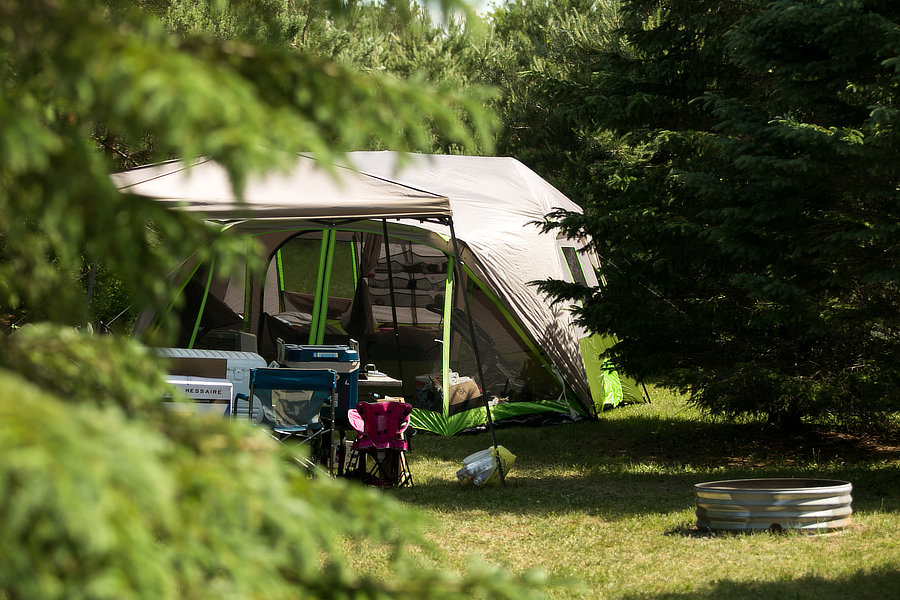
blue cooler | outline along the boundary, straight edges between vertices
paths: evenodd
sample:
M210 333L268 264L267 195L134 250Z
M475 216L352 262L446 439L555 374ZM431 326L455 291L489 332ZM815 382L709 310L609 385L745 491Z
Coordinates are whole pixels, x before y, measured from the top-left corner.
M282 367L311 370L332 369L338 374L338 404L335 410L336 427L345 428L350 427L347 415L348 410L356 407L358 396L359 364L359 356L357 351L346 345L313 345L279 344L278 349L278 362Z

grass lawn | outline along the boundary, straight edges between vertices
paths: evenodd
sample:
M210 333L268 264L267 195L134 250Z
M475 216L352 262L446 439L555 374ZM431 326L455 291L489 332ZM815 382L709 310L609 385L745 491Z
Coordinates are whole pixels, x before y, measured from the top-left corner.
M728 424L705 419L671 395L656 393L653 404L624 407L605 413L599 421L535 428L498 428L497 441L518 456L505 487L465 488L454 477L463 457L490 446L489 433L444 438L420 433L414 436L409 457L416 487L387 492L425 514L427 536L443 550L446 568L463 572L473 557L518 573L537 567L553 578L546 595L555 599L610 598L635 599L747 599L900 598L900 441L839 435L812 429L788 435L768 430L758 423ZM712 534L696 531L693 486L697 482L748 477L806 477L847 480L854 484L853 525L841 532L824 535L790 533ZM359 555L359 567L382 564L376 555Z

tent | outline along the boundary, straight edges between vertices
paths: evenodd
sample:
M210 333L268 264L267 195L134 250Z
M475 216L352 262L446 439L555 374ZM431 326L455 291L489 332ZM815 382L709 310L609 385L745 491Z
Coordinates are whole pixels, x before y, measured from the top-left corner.
M292 170L249 179L242 199L235 197L223 168L203 159L189 167L173 161L113 175L121 191L151 197L200 214L261 243L268 255L268 269L263 279L237 274L227 281L216 281L207 265L194 264L181 276L188 301L182 314L182 346L208 347L239 335L254 340L257 351L269 360L275 357L276 342L321 344L358 343L361 359L403 383L398 392L414 404L413 426L447 435L495 421L533 419L535 415L589 416L623 401L641 399L636 385L601 365L598 357L611 339L589 335L575 324L570 310L544 297L528 282L551 278L596 284L596 261L580 242L540 232L535 223L556 207L579 211L576 205L520 162L512 158L435 155L402 155L392 152L353 152L344 165L324 167L311 158L300 156ZM136 328L147 327L148 319L140 319Z

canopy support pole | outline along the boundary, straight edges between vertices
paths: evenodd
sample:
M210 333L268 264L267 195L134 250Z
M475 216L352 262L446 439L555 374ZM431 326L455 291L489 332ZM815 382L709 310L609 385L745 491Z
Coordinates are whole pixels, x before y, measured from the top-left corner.
M485 411L493 448L496 454L498 446L488 398L485 379L470 305L469 297L467 290L463 288L463 260L460 252L452 218L448 218L448 222L455 258L455 264L457 285L463 296L469 331L472 342L472 346L480 383ZM498 472L501 486L505 486L505 476L501 460L498 453L496 459ZM449 394L449 389L444 392Z
M400 333L398 324L395 291L393 281L393 275L391 261L391 255L389 245L389 237L387 223L387 219L382 219L384 243L386 262L392 313L392 320L397 361L399 378L401 382L404 380L402 363L400 349Z

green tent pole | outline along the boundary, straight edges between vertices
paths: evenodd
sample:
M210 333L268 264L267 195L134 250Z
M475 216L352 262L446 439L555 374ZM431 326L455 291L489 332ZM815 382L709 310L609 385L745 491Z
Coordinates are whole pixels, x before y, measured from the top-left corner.
M213 275L214 260L210 263L209 268L208 275L201 302L196 319L190 340L188 344L188 349L193 348L201 322L212 281Z
M451 337L452 329L451 325L452 315L454 280L453 274L456 262L454 258L450 256L445 287L444 304L443 308L442 355L442 389L448 392L450 388L449 375L449 370L451 351ZM448 393L443 393L442 412L443 416L449 418L449 403L450 399Z
M359 258L356 237L354 234L354 238L350 245L352 274L354 290L356 289L359 281L359 263L358 265Z
M336 239L336 230L329 229L325 231L325 253L324 270L322 273L321 284L317 292L317 298L316 302L319 306L317 327L315 340L314 344L322 344L324 340L327 318L330 290L330 285Z
M311 317L308 344L318 344L319 326L321 318L323 300L322 295L326 266L328 259L328 247L330 230L327 229L322 231L322 237L320 245L320 253L317 274L317 280L312 313Z
M285 310L284 301L285 281L284 274L283 255L280 247L276 252L275 256L277 273L279 296L278 300L279 302L279 309L282 313Z

